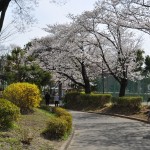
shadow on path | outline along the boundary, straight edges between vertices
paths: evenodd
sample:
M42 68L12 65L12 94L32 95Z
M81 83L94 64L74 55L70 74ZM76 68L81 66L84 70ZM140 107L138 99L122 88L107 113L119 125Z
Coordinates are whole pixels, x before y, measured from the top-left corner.
M68 149L69 150L121 150L150 150L150 126L149 124L145 124L141 122L131 120L117 117L107 116L98 114L82 113L84 112L69 111L72 113L74 120L73 118L73 122L75 129L75 133L73 138Z

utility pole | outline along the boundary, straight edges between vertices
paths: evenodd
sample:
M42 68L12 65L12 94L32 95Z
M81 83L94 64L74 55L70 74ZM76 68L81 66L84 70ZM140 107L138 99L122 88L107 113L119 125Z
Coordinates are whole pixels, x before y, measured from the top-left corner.
M62 96L62 85L61 81L58 81L58 88L59 100L61 100Z
M104 73L103 64L103 60L102 63L102 91L104 95L105 92L104 88L105 90L104 79Z

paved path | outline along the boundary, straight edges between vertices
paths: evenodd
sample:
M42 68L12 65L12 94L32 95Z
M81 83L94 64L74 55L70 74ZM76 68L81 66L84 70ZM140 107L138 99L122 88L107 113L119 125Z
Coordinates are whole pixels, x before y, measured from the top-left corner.
M72 114L74 119L73 118L73 123L75 127L75 132L70 144L67 150L150 150L150 125L140 122L122 118L116 117L107 116L103 115L86 113L81 112L71 111Z

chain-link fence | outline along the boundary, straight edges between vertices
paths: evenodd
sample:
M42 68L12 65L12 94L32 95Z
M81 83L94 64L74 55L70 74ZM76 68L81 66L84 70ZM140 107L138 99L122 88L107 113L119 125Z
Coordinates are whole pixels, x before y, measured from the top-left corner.
M143 97L143 101L147 102L146 101L150 98L150 78L144 78L143 80L133 81L128 81L128 84L126 90L126 96L141 96ZM119 94L120 85L119 84L111 75L105 75L105 77L104 78L100 77L97 80L97 91L101 93L110 93L114 96L118 96Z

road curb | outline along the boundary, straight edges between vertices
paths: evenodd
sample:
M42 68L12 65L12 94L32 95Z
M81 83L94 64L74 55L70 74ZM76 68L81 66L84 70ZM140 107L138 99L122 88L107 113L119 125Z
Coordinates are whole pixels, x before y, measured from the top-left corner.
M114 116L124 118L138 121L143 122L149 124L150 122L147 121L143 119L132 117L127 116L118 114L107 113L95 112L90 111L87 113L92 113L104 115Z
M75 129L73 128L71 133L69 137L61 147L60 150L67 150L71 142L75 132Z

